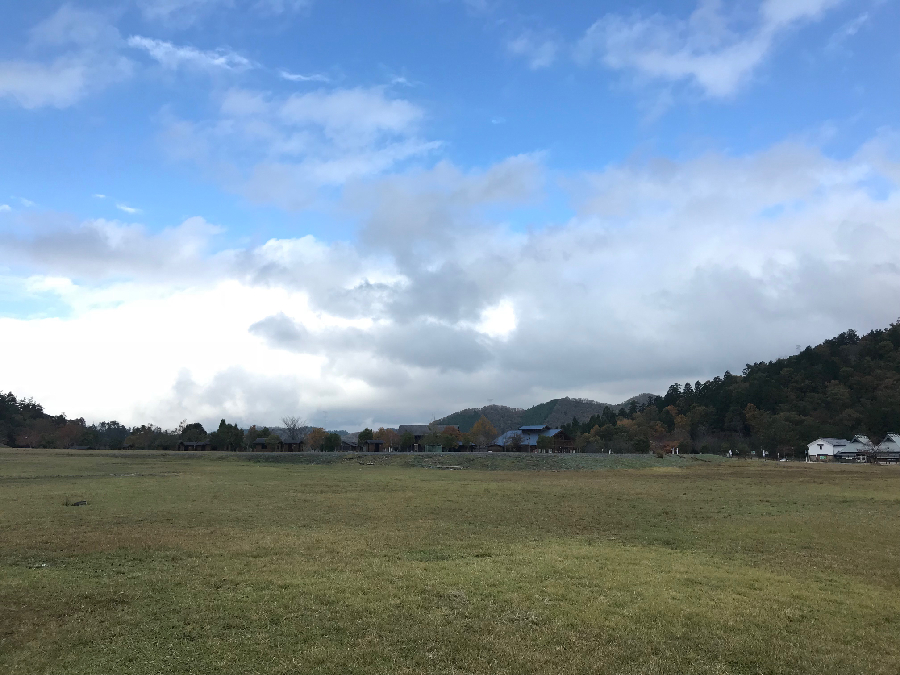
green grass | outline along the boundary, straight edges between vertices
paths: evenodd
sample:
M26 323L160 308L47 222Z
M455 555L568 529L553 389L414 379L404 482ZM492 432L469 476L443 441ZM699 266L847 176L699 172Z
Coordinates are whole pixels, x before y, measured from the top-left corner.
M1 450L0 455L0 673L400 673L767 673L900 673L900 472L899 468L714 461L710 458L413 456L186 454ZM425 469L446 463L464 466L457 472ZM87 499L86 507L66 507L66 500Z

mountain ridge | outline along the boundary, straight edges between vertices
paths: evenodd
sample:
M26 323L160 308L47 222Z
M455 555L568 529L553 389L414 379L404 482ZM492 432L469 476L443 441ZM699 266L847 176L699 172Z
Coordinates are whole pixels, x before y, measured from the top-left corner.
M655 395L648 393L642 393L615 404L606 403L580 398L563 397L540 403L526 409L494 404L478 408L467 408L450 414L436 420L436 424L457 424L463 432L468 432L483 414L500 433L526 425L546 424L551 427L558 427L571 422L573 417L580 422L585 421L594 415L601 414L607 406L614 411L629 407L633 400L638 405L645 403Z

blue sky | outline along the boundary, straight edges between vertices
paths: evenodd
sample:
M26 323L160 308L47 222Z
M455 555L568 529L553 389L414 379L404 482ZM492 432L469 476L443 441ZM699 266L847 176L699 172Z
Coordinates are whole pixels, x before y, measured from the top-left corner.
M786 353L850 327L866 330L896 319L900 275L897 112L900 108L900 1L834 0L561 3L478 0L398 0L372 3L317 0L133 0L120 2L6 3L0 11L0 327L21 362L0 364L0 387L41 399L52 412L172 426L182 418L271 423L288 413L347 427L417 421L490 400L523 406L565 394L612 401ZM123 363L112 372L88 365L109 358ZM121 369L133 374L126 386L117 377Z

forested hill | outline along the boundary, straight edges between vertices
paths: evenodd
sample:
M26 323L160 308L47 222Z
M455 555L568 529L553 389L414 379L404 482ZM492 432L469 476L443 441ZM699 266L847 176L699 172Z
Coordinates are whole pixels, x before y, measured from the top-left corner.
M850 330L790 357L747 365L741 376L726 374L703 383L671 386L659 405L660 410L672 404L695 425L706 428L708 432L731 433L756 436L767 446L791 446L804 445L818 437L850 438L857 433L879 438L892 431L900 431L900 320L886 329L874 330L862 337Z
M586 421L574 420L563 428L577 439L579 449L645 450L677 445L685 451L746 453L762 449L801 456L807 444L819 437L849 438L861 433L877 443L889 432L900 432L900 321L885 329L874 330L860 338L853 329L790 357L747 365L740 376L726 373L709 381L671 385L663 397L653 397L649 405L623 415L611 409Z
M574 418L583 422L596 415L600 415L606 407L616 411L621 408L628 409L634 401L638 405L644 405L654 397L650 394L641 394L618 404L608 404L585 399L567 397L548 401L526 409L509 407L501 405L491 405L480 408L471 408L462 410L437 420L436 424L450 424L459 425L461 431L468 432L481 416L485 416L500 433L526 425L546 424L552 427L558 427L569 422Z

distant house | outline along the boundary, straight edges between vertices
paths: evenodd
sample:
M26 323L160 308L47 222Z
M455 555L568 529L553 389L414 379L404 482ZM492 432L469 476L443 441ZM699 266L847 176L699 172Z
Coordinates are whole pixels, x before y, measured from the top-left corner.
M889 433L876 448L875 452L876 460L881 463L900 463L900 434L893 433Z
M382 451L384 442L383 440L373 439L361 441L357 441L357 449L362 452L378 452Z
M189 442L180 440L177 446L177 450L182 451L209 451L213 449L212 445L207 441Z
M399 425L398 432L401 438L407 433L411 434L414 440L413 451L425 451L425 446L422 442L422 438L433 432L441 433L445 431L449 428L459 432L459 425L454 425L432 424L433 425L421 424L409 424L405 425Z
M350 439L341 439L341 452L354 452L358 450L358 445L357 441Z
M524 425L515 430L508 431L498 437L491 445L491 449L504 448L515 443L515 437L519 437L519 445L525 451L533 452L570 453L576 452L573 440L559 428L553 429L546 425ZM547 449L538 448L538 438L543 436L548 437L552 440L551 447Z
M850 442L842 439L830 438L820 438L808 444L807 457L809 461L834 461L835 455L847 450Z
M848 444L848 448L862 453L874 451L874 445L868 437L863 435L856 435Z
M833 457L834 461L845 462L865 462L870 454L874 451L874 445L866 436L860 435L856 435L841 448L836 448Z
M252 450L255 452L278 452L282 451L283 442L280 440L274 444L269 444L266 437L259 437L252 443Z

